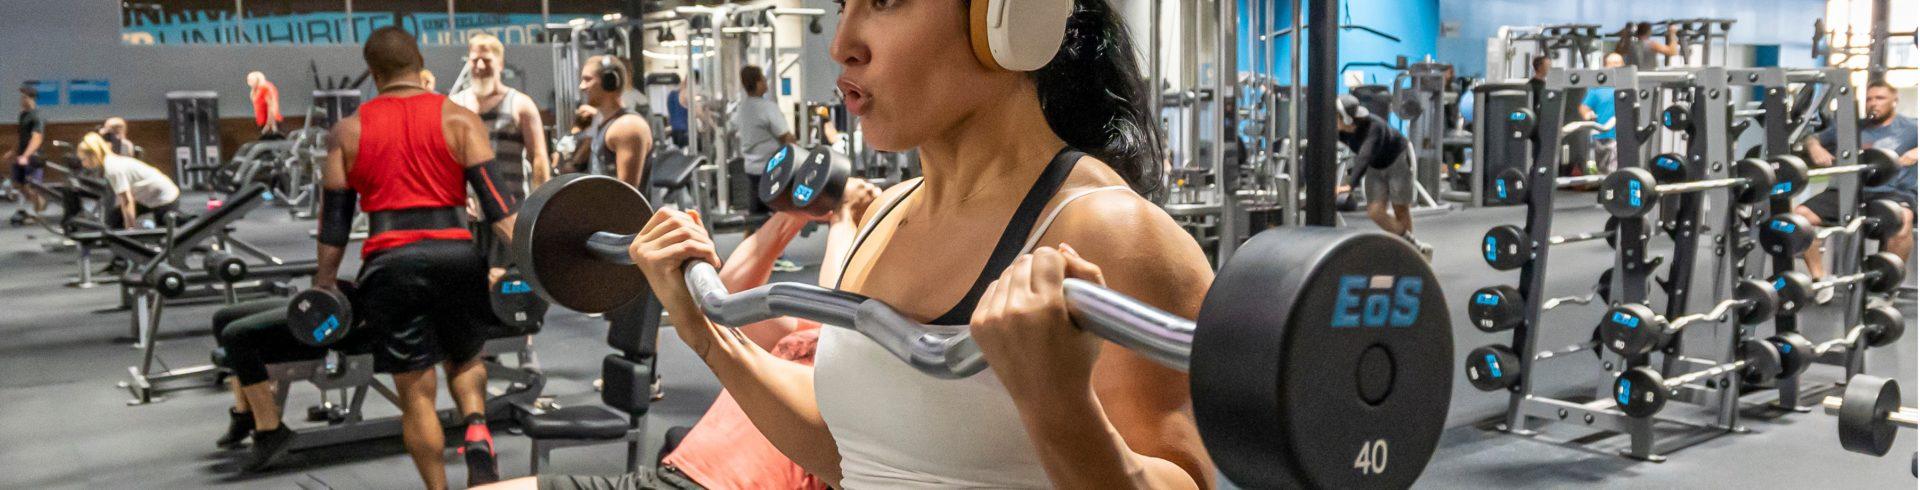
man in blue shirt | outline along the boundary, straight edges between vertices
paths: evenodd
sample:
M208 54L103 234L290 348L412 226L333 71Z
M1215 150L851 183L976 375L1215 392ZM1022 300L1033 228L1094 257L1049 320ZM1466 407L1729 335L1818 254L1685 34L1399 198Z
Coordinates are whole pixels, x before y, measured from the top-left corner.
M676 146L684 148L688 145L688 133L689 129L688 108L691 94L688 90L691 84L699 84L700 72L690 71L691 76L683 79L681 85L668 94L666 103L669 122L669 138Z
M1617 165L1616 132L1611 128L1616 110L1614 101L1615 89L1611 87L1597 86L1589 89L1579 109L1583 119L1595 121L1609 128L1604 131L1596 132L1593 137L1593 159L1588 162L1584 174L1593 175L1611 172ZM1606 68L1614 68L1626 65L1624 59L1619 53L1608 53L1604 61Z
M1861 149L1881 148L1898 154L1899 172L1887 184L1863 188L1859 203L1880 199L1892 200L1903 205L1900 231L1883 241L1882 249L1911 261L1913 209L1916 199L1916 175L1914 166L1920 155L1920 129L1913 118L1901 116L1896 113L1898 94L1892 86L1883 81L1867 86L1865 105L1866 112L1859 124ZM1817 226L1827 222L1837 222L1841 214L1836 191L1830 189L1796 208L1795 212ZM1827 167L1834 164L1835 129L1830 128L1815 137L1807 138L1806 145L1812 167ZM1810 275L1817 280L1825 275L1819 244L1817 243L1803 254ZM1822 298L1831 298L1830 289L1822 293Z

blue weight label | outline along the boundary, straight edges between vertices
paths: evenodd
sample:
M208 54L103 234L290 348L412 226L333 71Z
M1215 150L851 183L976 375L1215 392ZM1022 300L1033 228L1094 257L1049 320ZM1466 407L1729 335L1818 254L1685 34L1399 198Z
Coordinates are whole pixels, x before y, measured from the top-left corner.
M1773 288L1777 291L1783 290L1786 287L1787 283L1784 277L1779 277L1781 278L1776 278L1773 282Z
M810 202L815 192L813 188L804 184L799 184L794 188L793 197L796 201Z
M1630 403L1631 381L1627 379L1623 378L1618 381L1618 387L1616 391L1616 399L1619 404L1625 405Z
M1640 323L1640 319L1622 312L1613 312L1610 319L1615 324L1630 328L1637 328Z
M1779 195L1790 194L1793 190L1793 184L1790 182L1781 182L1774 185L1772 189L1772 195Z
M336 315L329 315L326 320L319 325L312 331L312 335L315 342L319 342L323 341L333 332L338 328L340 323Z
M1679 161L1670 157L1663 156L1656 159L1655 164L1661 168L1669 170L1677 170L1681 167Z
M1508 197L1507 187L1504 180L1495 180L1495 188L1498 197L1504 199Z
M1489 293L1480 293L1475 296L1474 301L1477 304L1491 306L1497 306L1499 303L1499 296Z
M1515 111L1511 113L1509 117L1511 121L1523 121L1527 119L1527 115L1522 112Z
M1495 378L1499 378L1502 377L1502 372L1496 356L1492 354L1485 355L1485 360L1488 365L1491 376Z
M785 161L789 156L790 150L784 149L776 153L769 161L766 168L767 171L771 171Z
M1642 206L1642 185L1638 180L1628 182L1628 193L1627 191L1629 205L1636 208Z
M1675 122L1673 117L1674 113L1670 111L1663 113L1663 124L1667 126L1672 126Z
M530 285L523 281L503 281L500 285L500 293L507 295L527 294L531 292Z
M1492 261L1496 260L1497 244L1494 237L1489 236L1485 238L1485 242L1483 248L1484 253L1487 261Z
M1421 292L1424 287L1424 278L1410 277L1347 275L1340 278L1332 317L1331 328L1371 327L1409 327L1418 319L1421 307Z
M1794 233L1797 229L1797 225L1785 220L1774 220L1769 222L1769 227L1774 230L1786 233Z
M1779 344L1779 349L1780 353L1785 354L1791 354L1793 349L1791 344L1785 343Z

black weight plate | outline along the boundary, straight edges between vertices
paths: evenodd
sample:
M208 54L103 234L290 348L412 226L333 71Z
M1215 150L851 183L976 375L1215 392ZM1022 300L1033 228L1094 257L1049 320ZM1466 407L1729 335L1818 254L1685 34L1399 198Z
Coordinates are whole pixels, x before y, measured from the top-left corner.
M834 159L825 148L817 147L796 166L791 195L791 201L794 207L803 214L814 217L823 217L835 211L840 205L847 179L851 171L848 162Z
M1901 398L1899 387L1893 380L1866 375L1856 375L1849 380L1842 398L1843 402L1837 414L1840 440L1843 448L1853 452L1883 457L1890 450L1896 436L1897 426L1887 418L1889 414L1898 411Z
M1775 183L1772 189L1772 197L1777 200L1784 200L1789 199L1801 192L1808 184L1810 177L1808 176L1809 168L1804 160L1796 156L1788 154L1774 156L1770 160L1774 165Z
M1194 414L1205 445L1224 474L1239 486L1255 488L1407 488L1418 478L1431 457L1446 420L1454 372L1451 325L1443 291L1423 257L1404 240L1383 233L1352 228L1274 228L1252 237L1222 268L1205 299L1197 321L1190 364Z
M1683 182L1688 179L1687 170L1684 163L1684 158L1680 155L1672 153L1656 155L1649 163L1647 167L1654 176L1657 182L1664 184Z
M1794 314L1813 300L1812 281L1810 277L1804 273L1793 271L1789 271L1773 277L1771 285L1775 291L1778 302L1776 308L1779 313L1786 314Z
M1510 388L1517 385L1521 374L1522 366L1516 353L1506 346L1498 345L1486 345L1471 350L1465 362L1465 369L1469 382L1476 388L1482 391L1493 391Z
M1869 308L1864 312L1862 321L1866 325L1865 336L1869 345L1873 347L1884 347L1893 343L1903 336L1905 327L1904 316L1896 309L1890 305L1882 305Z
M1483 237L1482 246L1482 254L1485 261L1496 270L1512 270L1525 265L1533 257L1533 244L1524 231L1513 225L1500 225L1489 229Z
M1631 357L1648 354L1663 345L1667 336L1665 323L1649 308L1644 305L1630 303L1615 306L1606 311L1600 325L1605 348L1622 356Z
M1863 236L1876 240L1886 240L1899 232L1903 223L1901 219L1904 208L1895 201L1883 199L1877 199L1869 201L1862 205L1862 217L1866 219L1861 228Z
M1744 279L1736 283L1733 293L1733 299L1750 301L1752 305L1735 310L1739 312L1738 318L1739 322L1746 325L1755 325L1764 322L1773 317L1779 302L1777 293L1769 283L1756 279Z
M1614 403L1628 416L1638 418L1650 417L1661 410L1669 397L1669 389L1663 386L1664 377L1649 367L1635 367L1621 373L1616 379L1613 389Z
M1483 288L1475 292L1471 299L1469 310L1470 320L1474 326L1482 331L1490 333L1505 331L1518 327L1524 320L1522 310L1522 299L1518 289L1504 285L1496 285Z
M1747 361L1746 367L1740 371L1745 384L1760 386L1770 384L1775 380L1782 378L1784 361L1777 343L1767 340L1749 338L1741 343L1736 353L1737 359Z
M489 302L496 319L503 325L519 329L528 329L538 326L543 322L548 304L534 292L532 286L516 268L511 268L489 290Z
M650 294L645 277L637 267L605 263L591 255L585 246L588 237L602 231L620 234L637 234L654 212L644 197L631 187L611 177L582 174L565 174L544 184L524 201L517 218L512 246L516 263L536 293L554 304L586 313L607 312Z
M1607 176L1597 194L1598 201L1612 216L1623 217L1637 217L1646 215L1658 200L1659 194L1655 188L1657 184L1651 173L1641 168L1632 167L1619 169Z
M793 209L791 198L791 189L799 156L792 146L783 146L764 162L748 162L749 165L763 164L765 168L758 186L755 190L757 199L773 210L780 211L788 211Z
M1525 139L1534 132L1537 119L1534 114L1530 109L1522 108L1510 112L1507 119L1508 134L1514 139Z
M1775 345L1780 357L1780 369L1779 378L1784 379L1796 377L1803 372L1815 362L1815 347L1808 339L1796 333L1783 333L1767 339Z
M1817 230L1803 217L1794 213L1780 213L1769 218L1767 222L1761 225L1758 234L1758 239L1762 247L1770 256L1789 256L1798 255L1811 246L1817 235Z
M303 344L316 347L330 346L347 335L355 325L351 299L343 292L325 289L308 289L297 294L289 301L287 309L287 325L293 337Z
M1906 268L1901 258L1889 252L1878 252L1869 255L1862 261L1861 271L1870 274L1865 284L1868 290L1875 293L1886 293L1897 289L1904 278Z
M1604 226L1603 231L1606 235L1605 239L1611 248L1617 249L1620 235L1620 226L1621 218L1610 216ZM1646 221L1643 217L1640 221L1643 231L1647 226Z
M1505 204L1516 204L1524 201L1525 195L1525 178L1524 173L1517 169L1509 168L1496 173L1494 179L1488 184L1492 187L1486 191L1494 198L1496 203Z
M1676 131L1690 131L1692 128L1690 110L1691 112L1690 104L1684 102L1680 102L1666 108L1662 111L1661 120L1662 125L1668 129Z
M1738 202L1749 204L1765 202L1772 194L1776 179L1772 165L1764 160L1752 159L1744 159L1735 162L1733 176L1746 181L1743 185L1737 186L1735 195Z
M1863 186L1870 187L1885 185L1893 180L1899 172L1898 156L1891 151L1883 148L1863 149L1860 154L1860 164L1872 166L1870 170L1861 174Z
M1602 273L1596 281L1595 288L1596 293L1603 303L1611 303L1610 295L1612 284L1612 278L1614 270L1610 268L1602 272Z

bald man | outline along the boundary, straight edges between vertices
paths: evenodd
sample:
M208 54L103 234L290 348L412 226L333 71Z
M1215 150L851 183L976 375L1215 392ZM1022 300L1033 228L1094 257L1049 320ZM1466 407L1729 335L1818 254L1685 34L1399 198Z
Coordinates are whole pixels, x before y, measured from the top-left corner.
M390 374L399 393L404 443L427 489L445 489L444 434L435 406L435 365L443 365L453 399L467 427L460 450L467 462L469 487L499 480L495 448L485 420L485 369L478 357L486 339L481 327L495 323L487 298L487 263L474 247L465 216L468 186L476 189L484 221L502 242L509 240L518 199L489 165L495 158L481 117L429 90L421 78L423 62L415 37L396 27L384 27L370 34L362 54L380 93L334 127L324 173L315 289L334 288L357 206L369 214L370 235L362 246L363 265L357 279L355 312L363 324L357 329L373 347L376 371ZM272 407L272 392L264 381L246 387L249 403L257 420L267 417L259 407ZM274 409L270 425L278 425Z

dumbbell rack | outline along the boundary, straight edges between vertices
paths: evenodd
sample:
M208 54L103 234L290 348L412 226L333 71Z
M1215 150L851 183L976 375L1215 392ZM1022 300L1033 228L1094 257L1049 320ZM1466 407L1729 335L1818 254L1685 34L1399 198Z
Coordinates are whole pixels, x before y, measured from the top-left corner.
M1666 418L1634 418L1617 409L1611 392L1617 372L1651 363L1648 355L1622 359L1608 352L1603 357L1606 369L1596 401L1587 402L1559 399L1544 393L1533 383L1541 337L1532 329L1543 325L1547 264L1557 170L1560 162L1559 141L1565 108L1568 88L1616 87L1616 122L1620 167L1638 167L1650 157L1642 148L1656 128L1641 121L1642 105L1651 102L1654 90L1664 88L1690 91L1695 101L1692 118L1703 131L1696 131L1689 144L1689 180L1726 178L1730 173L1727 110L1707 110L1729 100L1724 68L1712 67L1681 71L1641 72L1632 67L1596 70L1554 70L1548 76L1546 93L1535 129L1548 144L1539 145L1526 189L1526 236L1533 241L1534 258L1522 267L1519 289L1525 302L1523 323L1513 330L1513 345L1521 363L1521 378L1511 391L1506 417L1499 430L1533 437L1540 422L1578 420L1592 428L1629 435L1631 443L1622 456L1653 461L1665 460L1662 454L1741 430L1737 425L1737 388L1725 386L1709 390L1684 390L1673 400L1713 407L1714 421L1705 424ZM1661 209L1678 209L1670 223L1675 243L1666 316L1670 318L1701 309L1692 302L1693 271L1701 243L1699 218L1706 208L1725 212L1729 218L1718 236L1721 248L1730 246L1740 228L1729 210L1731 202L1725 192L1713 191L1666 197ZM1623 219L1617 226L1618 244L1609 300L1616 303L1646 303L1650 273L1655 264L1647 259L1646 239L1651 233L1643 219ZM1720 248L1708 295L1712 301L1731 295L1728 273L1734 269L1733 255ZM1664 352L1662 373L1674 373L1686 363L1710 363L1683 356L1683 342L1676 339ZM1655 421L1686 427L1687 431L1664 438L1653 430ZM1740 336L1727 334L1727 341L1718 345L1722 359L1732 359ZM1707 330L1700 324L1687 332ZM1729 321L1714 321L1723 328Z
M1851 75L1845 68L1805 69L1775 68L1729 70L1730 83L1763 90L1762 109L1765 114L1788 114L1788 85L1794 83L1808 84L1806 91L1816 84L1826 87L1823 97L1809 107L1791 109L1803 112L1790 117L1763 117L1764 140L1762 148L1767 155L1791 155L1793 145L1810 126L1810 112L1830 105L1836 108L1826 121L1836 126L1835 165L1853 165L1859 162L1859 152L1850 149L1859 148L1857 125L1857 96L1851 86ZM1808 413L1827 394L1837 391L1844 384L1836 383L1820 386L1801 386L1798 376L1778 380L1779 397L1774 403L1775 407ZM1857 172L1829 176L1829 187L1836 190L1843 224L1859 215L1859 199L1864 180ZM1864 241L1859 233L1848 233L1837 240L1830 274L1837 276L1858 272L1860 260L1864 255ZM1856 285L1835 293L1843 294L1841 329L1859 324L1867 295ZM1842 366L1845 371L1843 380L1863 371L1865 344L1863 340L1847 349L1848 355L1823 356L1814 362ZM1797 314L1782 312L1774 320L1776 334L1799 333ZM1795 270L1796 255L1791 254L1771 255L1772 273L1777 274ZM1770 215L1793 212L1794 204L1789 199L1775 199L1771 204Z

